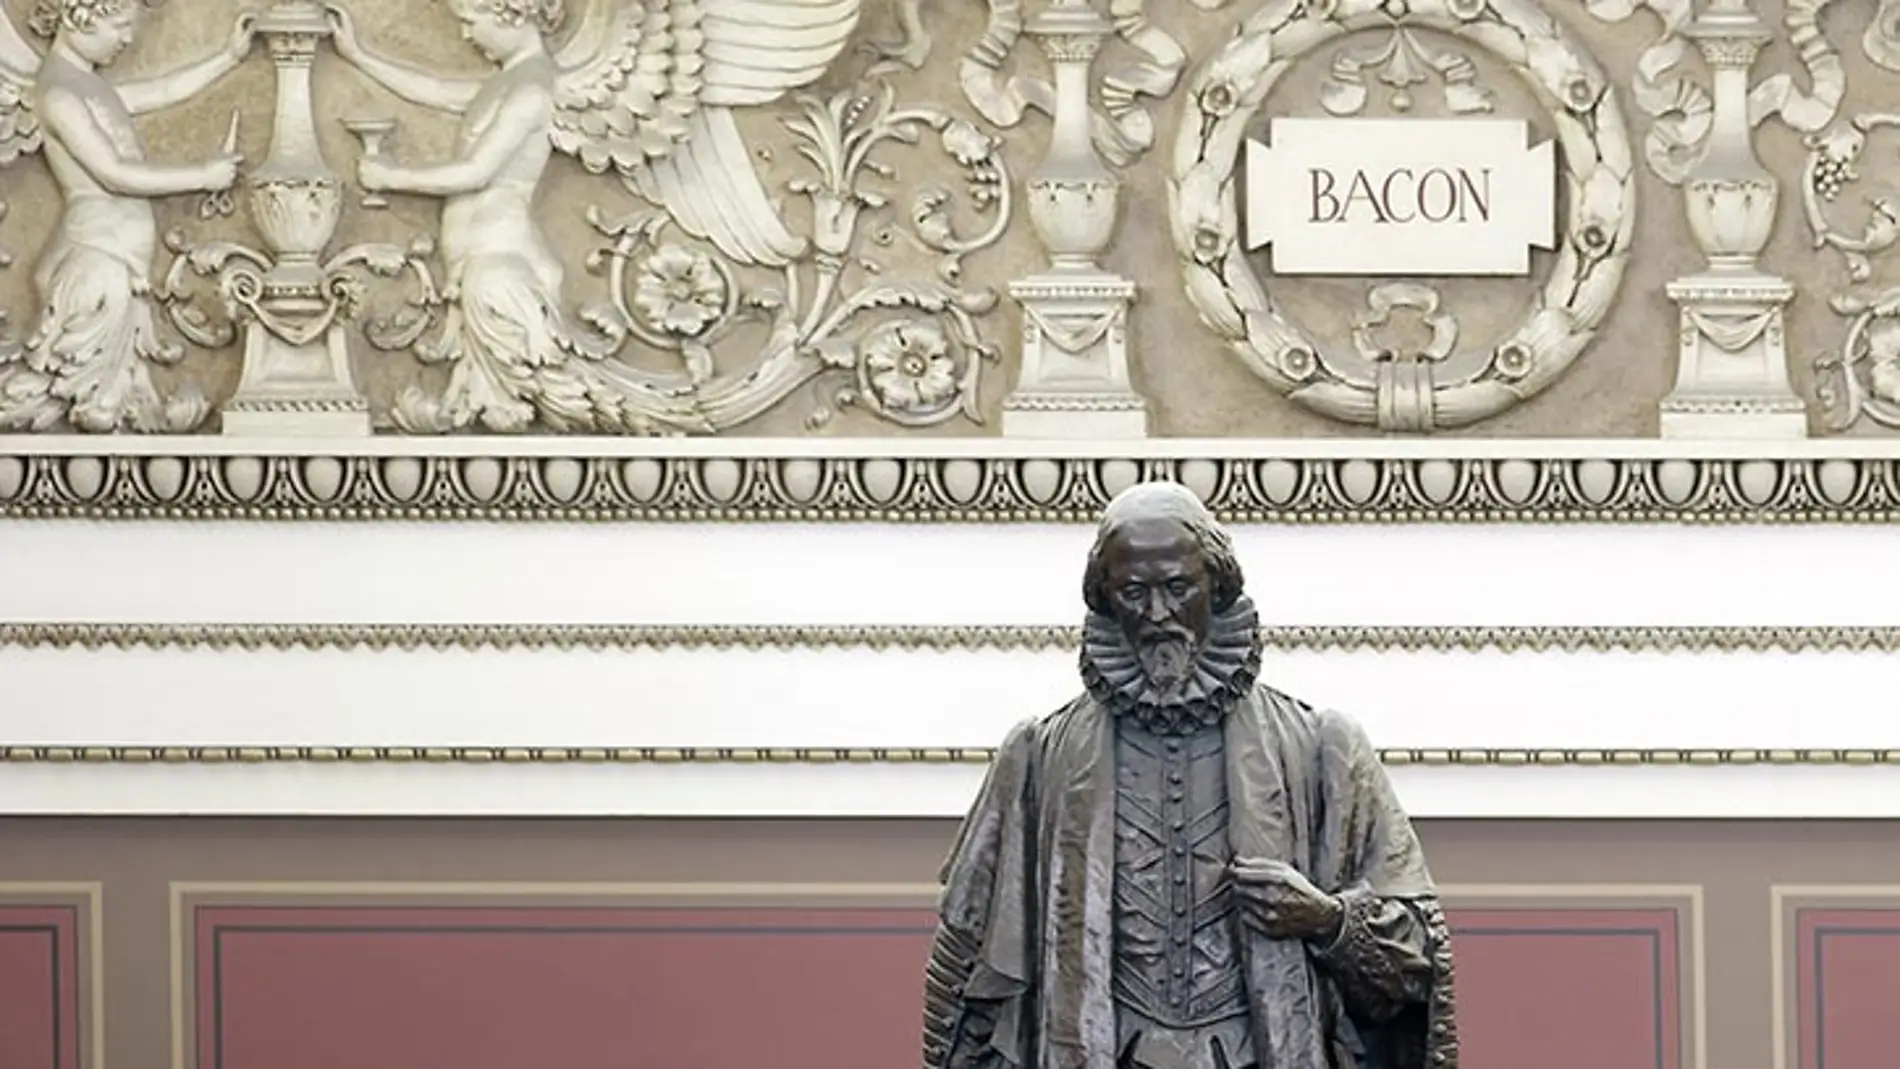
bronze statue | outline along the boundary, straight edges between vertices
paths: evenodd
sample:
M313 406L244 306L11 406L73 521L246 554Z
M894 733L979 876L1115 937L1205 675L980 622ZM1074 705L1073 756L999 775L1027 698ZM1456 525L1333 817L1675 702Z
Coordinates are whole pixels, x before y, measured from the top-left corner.
M1004 740L944 868L940 920L926 975L925 1069L1456 1069L1458 1051L1449 935L1420 846L1368 739L1354 722L1256 683L1261 655L1257 618L1230 541L1197 498L1177 483L1143 483L1115 497L1103 515L1082 584L1089 612L1079 660L1085 691L1060 710L1017 726Z

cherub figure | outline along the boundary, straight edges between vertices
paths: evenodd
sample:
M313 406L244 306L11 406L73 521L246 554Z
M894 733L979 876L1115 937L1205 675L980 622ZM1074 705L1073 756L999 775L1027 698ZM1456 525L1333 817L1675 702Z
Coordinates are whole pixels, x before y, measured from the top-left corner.
M64 417L78 430L186 431L202 420L209 406L194 389L166 400L153 385L148 363L175 364L183 350L159 337L150 290L157 235L153 198L228 189L235 181L239 157L228 153L198 164L165 164L148 161L132 118L186 102L238 66L253 44L254 16L240 15L224 50L170 73L115 86L101 74L135 41L143 8L142 0L39 0L28 20L33 32L52 43L43 59L0 12L0 121L0 151L0 160L41 147L62 197L61 217L37 264L34 280L40 303L38 323L22 345L0 353L0 428L44 430Z
M820 77L855 27L860 0L593 0L564 45L551 51L547 42L566 22L565 0L446 0L465 37L497 70L481 79L455 79L382 57L364 46L346 8L327 7L337 54L391 92L413 103L462 117L452 160L410 166L371 156L359 161L358 178L364 189L442 197L441 238L451 303L439 342L418 355L453 363L449 388L439 401L409 390L397 403L397 420L407 430L439 433L479 422L493 431L521 431L538 416L555 429L622 429L632 420L616 407L626 389L596 389L603 376L625 377L616 362L586 360L562 313L563 263L534 217L535 196L555 149L573 155L592 173L612 171L640 196L666 207L677 224L740 262L783 267L806 250L770 204L729 108L767 102Z

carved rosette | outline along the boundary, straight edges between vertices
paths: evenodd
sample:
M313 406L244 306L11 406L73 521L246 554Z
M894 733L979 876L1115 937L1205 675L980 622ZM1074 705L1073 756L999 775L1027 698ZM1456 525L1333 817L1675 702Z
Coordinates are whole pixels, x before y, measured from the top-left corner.
M1551 385L1588 346L1615 301L1633 240L1636 206L1632 153L1619 104L1599 63L1559 22L1533 7L1454 0L1337 0L1331 3L1274 5L1245 24L1241 33L1195 71L1169 186L1174 238L1188 296L1206 326L1257 375L1299 404L1338 420L1409 433L1464 426L1492 417ZM1487 51L1512 68L1548 111L1562 149L1560 172L1567 208L1550 272L1521 323L1489 346L1460 348L1438 361L1369 361L1350 345L1328 347L1287 318L1254 268L1240 239L1235 173L1247 133L1280 79L1300 60L1349 35L1372 32L1390 37L1401 27L1440 32ZM1449 101L1456 108L1483 110L1483 98L1462 91ZM1469 87L1447 74L1448 93Z

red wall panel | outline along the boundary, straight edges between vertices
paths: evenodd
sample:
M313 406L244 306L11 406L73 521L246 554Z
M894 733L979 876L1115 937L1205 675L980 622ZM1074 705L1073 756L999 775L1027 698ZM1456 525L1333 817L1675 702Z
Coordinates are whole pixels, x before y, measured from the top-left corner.
M1495 909L1449 911L1457 971L1462 1066L1466 1069L1682 1069L1678 913L1671 909Z
M1801 909L1796 912L1797 1014L1801 1069L1892 1069L1896 1062L1893 1033L1895 1011L1900 1005L1900 909L1843 910Z
M8 1069L79 1069L79 979L77 973L78 910L70 907L0 905L0 1065Z
M419 1065L453 1065L460 1069L517 1069L524 1065L609 1069L638 1065L707 1069L760 1065L838 1069L883 1069L915 1062L920 1022L922 968L933 930L931 913L915 909L428 908L205 907L196 911L198 1069L414 1069Z
M792 1069L884 1069L916 1063L922 972L935 918L922 909L471 907L433 904L407 907L208 905L194 909L196 1069L407 1069L430 1064L469 1069L514 1069L531 1063L581 1069L652 1065L675 1069L725 1069L766 1064ZM1682 1069L1676 910L1492 909L1452 911L1466 1069Z

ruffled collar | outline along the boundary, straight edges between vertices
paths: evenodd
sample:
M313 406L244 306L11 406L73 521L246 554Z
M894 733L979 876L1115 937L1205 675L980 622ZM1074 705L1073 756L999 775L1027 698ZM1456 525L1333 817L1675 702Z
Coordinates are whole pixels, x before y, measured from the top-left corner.
M1128 715L1156 734L1184 734L1219 723L1233 704L1251 690L1258 675L1262 653L1256 611L1250 599L1242 595L1230 609L1212 620L1209 636L1196 657L1194 668L1181 683L1163 693L1151 683L1135 652L1113 618L1092 612L1086 621L1080 657L1081 675L1090 694L1114 716Z

